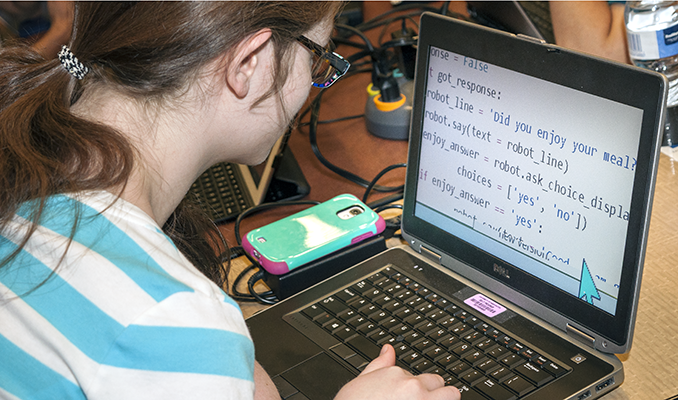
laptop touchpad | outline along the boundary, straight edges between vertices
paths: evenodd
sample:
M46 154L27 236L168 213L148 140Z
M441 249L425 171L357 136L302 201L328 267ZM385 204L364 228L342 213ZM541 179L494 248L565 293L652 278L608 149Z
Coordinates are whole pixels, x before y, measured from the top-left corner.
M356 375L325 353L320 353L289 370L281 374L281 376L303 394L310 399L333 399L336 394L343 385L355 377Z

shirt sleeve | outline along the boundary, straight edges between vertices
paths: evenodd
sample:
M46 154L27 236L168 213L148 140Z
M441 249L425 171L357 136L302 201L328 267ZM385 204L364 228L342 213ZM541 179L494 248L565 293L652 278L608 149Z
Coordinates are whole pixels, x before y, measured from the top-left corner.
M202 399L252 399L254 394L254 348L239 307L230 298L218 299L201 293L191 292L182 292L171 296L151 308L126 328L114 343L91 384L84 388L88 399Z

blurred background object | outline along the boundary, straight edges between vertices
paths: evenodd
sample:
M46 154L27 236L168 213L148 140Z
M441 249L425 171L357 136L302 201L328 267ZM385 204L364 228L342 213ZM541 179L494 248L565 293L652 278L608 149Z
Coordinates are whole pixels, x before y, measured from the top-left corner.
M24 41L33 47L38 52L46 58L55 57L62 45L67 44L70 38L74 14L72 1L0 1L0 39L3 44L9 41L16 40Z

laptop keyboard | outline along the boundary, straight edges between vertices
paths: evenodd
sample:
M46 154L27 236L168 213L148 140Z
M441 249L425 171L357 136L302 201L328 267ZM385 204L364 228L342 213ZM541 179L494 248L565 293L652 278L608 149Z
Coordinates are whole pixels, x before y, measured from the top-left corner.
M381 271L306 308L300 312L341 342L330 350L360 372L379 353L382 345L390 344L395 348L398 366L415 373L435 373L443 377L447 385L453 385L460 389L464 400L483 399L508 400L520 398L566 374L570 370L562 362L542 355L523 341L497 329L455 302L420 284L391 266L387 266Z
M241 212L251 206L248 199L244 193L239 178L239 173L236 165L225 163L220 163L211 167L198 178L193 184L190 191L197 199L202 209L207 212L211 219L216 222L220 222L234 218Z

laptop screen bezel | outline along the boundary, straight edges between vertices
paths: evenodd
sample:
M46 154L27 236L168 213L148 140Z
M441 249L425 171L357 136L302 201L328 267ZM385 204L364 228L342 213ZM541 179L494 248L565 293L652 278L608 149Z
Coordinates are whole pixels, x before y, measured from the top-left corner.
M664 79L657 74L647 73L636 68L595 58L494 30L426 13L422 16L419 40L415 89L402 226L405 237L463 262L455 264L462 274L469 268L481 273L477 283L485 287L501 288L501 295L512 298L526 298L531 300L519 305L548 318L543 309L550 309L574 326L584 327L613 344L612 349L623 350L630 346L650 215L651 203L658 160L659 134L666 90ZM429 46L439 48L598 96L636 107L644 111L639 145L637 170L634 182L630 216L617 307L615 315L611 315L487 253L415 216L416 197L422 134ZM496 273L493 266L497 264L510 269L510 280ZM562 318L558 317L553 322L562 323Z

